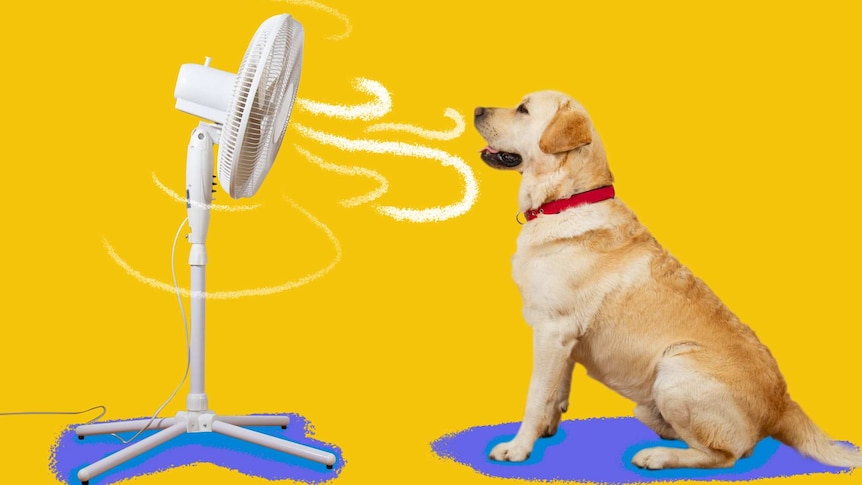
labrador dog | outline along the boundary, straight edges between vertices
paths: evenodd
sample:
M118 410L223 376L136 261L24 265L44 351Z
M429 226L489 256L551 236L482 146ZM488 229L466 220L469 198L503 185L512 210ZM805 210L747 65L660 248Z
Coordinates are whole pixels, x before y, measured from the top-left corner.
M746 457L763 437L771 436L820 462L841 467L862 467L862 456L850 447L831 441L788 395L786 384L772 355L751 329L739 320L706 285L661 246L623 202L614 196L611 174L603 145L585 109L571 98L559 92L545 91L528 95L513 109L476 107L474 125L488 144L480 156L492 168L518 171L522 176L518 199L525 219L513 260L513 276L522 296L524 317L533 330L534 360L524 419L514 439L492 448L490 459L517 462L528 458L538 437L554 435L568 406L572 371L576 362L584 366L589 375L637 404L634 415L663 438L683 440L689 448L655 447L639 450L632 463L646 469L731 467L740 457Z

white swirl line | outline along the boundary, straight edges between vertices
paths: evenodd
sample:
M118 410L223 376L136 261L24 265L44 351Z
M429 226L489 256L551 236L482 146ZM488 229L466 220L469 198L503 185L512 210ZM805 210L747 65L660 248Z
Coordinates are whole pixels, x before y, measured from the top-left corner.
M364 176L375 180L380 184L378 188L364 195L342 200L338 202L345 207L353 207L376 200L388 191L389 185L389 181L377 172L366 168L358 167L347 167L327 162L299 146L295 145L295 149L301 153L306 159L325 170L348 176Z
M312 0L279 0L285 3L303 6L307 6L334 16L340 20L345 24L345 31L340 34L328 36L328 39L338 41L346 38L352 33L352 26L348 17L336 9Z
M261 206L261 204L243 205L234 206L221 204L211 204L208 206L193 200L191 204L195 206L199 206L205 208L207 207L214 211L235 212L243 212L253 210ZM156 186L176 201L185 204L188 202L186 198L173 191L162 183L158 178L155 172L152 172L152 179Z
M320 114L331 117L347 120L360 119L367 121L381 117L391 110L392 103L390 94L386 88L377 81L363 78L355 78L352 86L358 91L375 97L372 101L356 105L346 105L330 104L299 98L296 104L301 108L315 114Z
M466 126L464 118L459 112L452 108L445 108L444 116L454 121L456 125L453 129L445 131L428 130L414 125L393 123L377 123L366 128L365 132L394 131L398 131L411 133L427 139L442 140L451 140L457 138L463 134Z
M398 220L408 220L414 222L437 222L453 218L464 214L472 207L478 196L478 186L473 173L469 166L461 159L444 151L424 146L399 142L385 142L373 140L357 139L350 139L318 131L297 123L292 125L303 135L317 142L337 147L347 151L362 151L381 154L385 153L406 156L437 160L445 166L451 166L460 174L464 182L464 190L462 198L459 202L446 206L441 206L425 209L407 209L388 206L376 206L377 211Z
M314 273L295 280L286 282L277 286L256 288L240 290L235 290L208 292L194 292L196 297L202 293L206 299L211 300L236 299L249 296L265 296L279 293L305 285L327 274L342 258L342 251L341 244L328 227L287 196L284 196L285 200L312 222L316 226L325 233L336 252L335 258L324 268ZM130 275L140 282L157 289L173 293L177 291L172 284L165 283L150 277L145 276L133 268L117 254L107 238L103 238L103 244L111 258ZM189 297L192 293L188 288L180 288L180 293L185 297Z

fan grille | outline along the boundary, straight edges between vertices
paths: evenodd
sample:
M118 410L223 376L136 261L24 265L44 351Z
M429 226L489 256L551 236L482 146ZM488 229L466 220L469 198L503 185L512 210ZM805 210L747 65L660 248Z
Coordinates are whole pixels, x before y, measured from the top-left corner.
M250 197L256 193L271 168L284 136L297 91L301 69L304 34L301 24L286 14L268 19L262 24L253 37L241 64L219 143L218 177L222 185L232 198Z

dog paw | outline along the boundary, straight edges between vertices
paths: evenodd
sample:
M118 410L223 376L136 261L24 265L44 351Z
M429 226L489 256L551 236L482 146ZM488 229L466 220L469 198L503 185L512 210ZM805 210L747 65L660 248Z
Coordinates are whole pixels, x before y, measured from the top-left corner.
M647 469L656 470L666 468L673 458L671 453L665 448L657 447L644 449L635 454L631 462L636 466Z
M498 461L521 462L530 457L531 447L524 446L517 443L514 440L509 442L499 444L492 449L489 456L490 459Z

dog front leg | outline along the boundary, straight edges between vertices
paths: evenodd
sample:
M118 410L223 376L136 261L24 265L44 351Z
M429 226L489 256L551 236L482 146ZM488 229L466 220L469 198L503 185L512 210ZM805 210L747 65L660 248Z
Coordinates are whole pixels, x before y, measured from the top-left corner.
M562 383L557 387L555 400L552 409L552 415L548 427L542 436L547 437L554 436L558 429L563 414L568 410L569 404L569 398L571 387L571 380L575 362L573 357L570 356L563 371Z
M517 462L526 460L532 451L535 441L557 425L554 421L559 420L561 387L569 383L566 373L572 370L572 353L577 339L561 334L559 327L547 329L551 325L534 326L534 361L524 418L515 438L508 442L499 444L492 449L490 456L492 460Z

